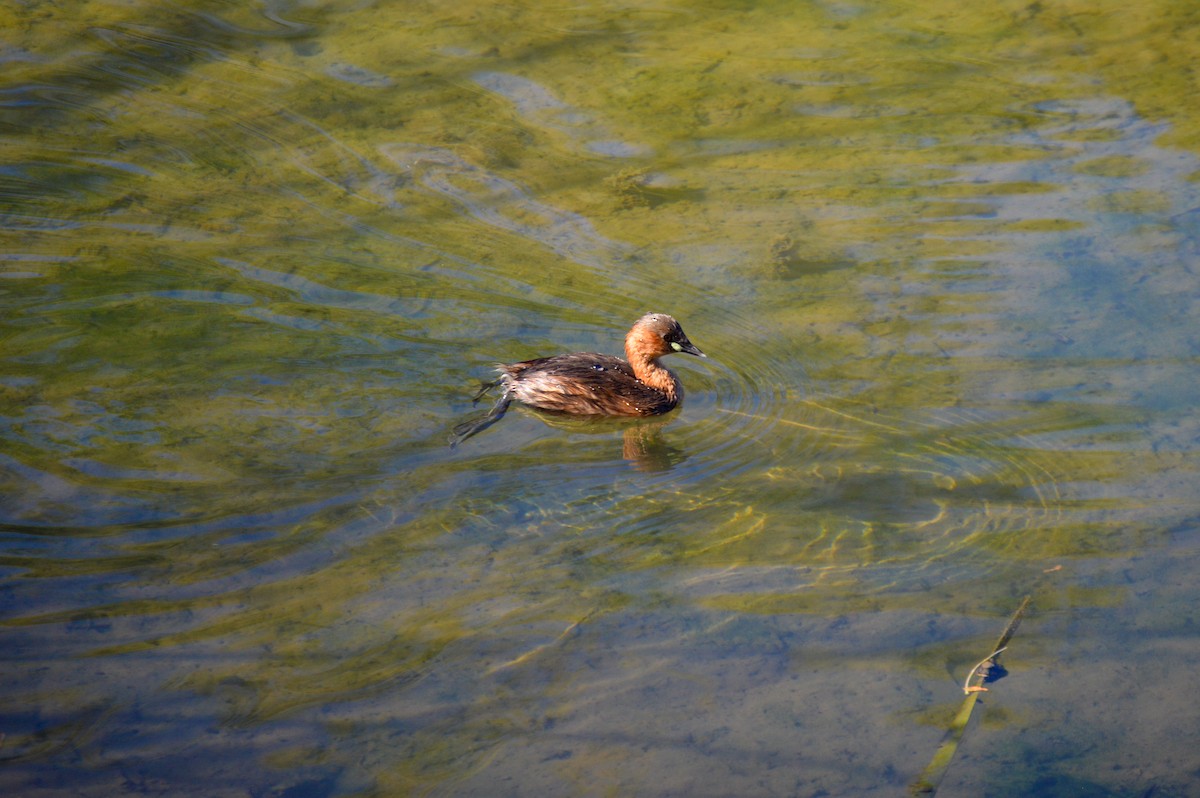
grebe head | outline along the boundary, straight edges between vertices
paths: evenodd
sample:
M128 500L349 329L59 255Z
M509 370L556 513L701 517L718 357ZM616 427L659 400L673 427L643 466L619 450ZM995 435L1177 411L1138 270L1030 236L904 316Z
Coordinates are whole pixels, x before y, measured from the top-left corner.
M680 324L671 316L658 313L648 313L637 321L626 336L626 357L632 362L636 359L652 359L669 354L680 352L702 357L708 357L689 341Z

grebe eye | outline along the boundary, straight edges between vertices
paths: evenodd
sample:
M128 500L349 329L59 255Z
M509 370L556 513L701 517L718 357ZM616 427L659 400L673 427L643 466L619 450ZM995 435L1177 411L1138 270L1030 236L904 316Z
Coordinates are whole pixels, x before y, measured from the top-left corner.
M594 363L592 366L593 369L599 371L604 371L605 369L603 365Z

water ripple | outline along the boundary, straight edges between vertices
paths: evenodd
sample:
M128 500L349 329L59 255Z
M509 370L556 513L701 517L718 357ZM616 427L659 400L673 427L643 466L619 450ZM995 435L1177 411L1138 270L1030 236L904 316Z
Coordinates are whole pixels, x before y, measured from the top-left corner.
M584 265L605 266L629 253L631 248L603 237L585 217L550 206L535 199L522 187L511 181L474 165L447 149L406 144L390 144L381 146L380 151L410 178L430 190L451 199L474 218L484 223L539 243L561 256Z
M511 102L519 114L529 123L567 135L573 139L583 140L585 149L590 152L611 157L628 158L650 155L650 147L616 139L591 114L572 107L560 99L544 86L526 77L499 71L477 72L472 78L475 83Z

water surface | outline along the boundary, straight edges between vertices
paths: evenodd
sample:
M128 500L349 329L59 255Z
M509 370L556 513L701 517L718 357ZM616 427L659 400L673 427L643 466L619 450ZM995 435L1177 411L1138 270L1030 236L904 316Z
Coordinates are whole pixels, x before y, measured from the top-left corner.
M1062 6L1006 2L967 12L947 4L320 4L23 4L7 10L0 40L0 462L1 786L19 795L898 795L925 769L961 699L961 683L1027 593L1031 606L939 795L1187 795L1200 767L1191 730L1200 717L1177 692L1194 676L1197 537L1198 121L1193 108L1196 13L1179 4ZM688 392L682 410L648 423L563 421L520 410L453 451L445 443L494 363L576 349L618 353L626 327L648 309L674 314L709 359L671 358Z

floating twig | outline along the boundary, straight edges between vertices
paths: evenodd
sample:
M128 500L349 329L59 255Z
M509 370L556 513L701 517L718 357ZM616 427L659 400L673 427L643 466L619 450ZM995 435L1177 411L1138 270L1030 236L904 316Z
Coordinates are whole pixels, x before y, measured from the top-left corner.
M956 752L980 693L989 691L983 684L988 674L979 670L1006 649L1032 598L1026 595L993 648L993 653L982 660L971 669L962 687L966 697L945 735L942 742L930 763L910 788L910 794L917 796L934 796L938 785L944 776ZM972 686L971 682L974 677L979 677L978 683Z
M1006 646L995 651L990 655L982 660L972 668L963 684L963 690L964 694L968 694L972 692L986 691L988 690L981 685L973 687L969 685L970 680L978 672L981 667L990 662L999 654L1006 650Z

